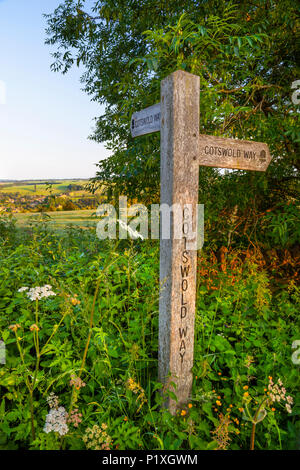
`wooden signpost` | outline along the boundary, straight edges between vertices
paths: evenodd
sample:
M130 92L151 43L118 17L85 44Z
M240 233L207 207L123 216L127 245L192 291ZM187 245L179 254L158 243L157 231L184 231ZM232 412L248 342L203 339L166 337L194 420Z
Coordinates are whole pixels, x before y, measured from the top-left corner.
M183 71L176 71L161 81L161 102L142 111L134 113L131 120L131 132L134 137L157 131L161 131L161 205L166 204L170 207L178 203L182 209L182 234L181 239L173 235L179 231L172 218L169 238L160 237L160 280L161 286L159 306L159 380L176 395L177 399L168 398L166 405L172 414L188 402L191 394L194 340L194 323L195 317L197 249L190 249L190 244L197 235L197 213L199 176L199 165L246 170L265 171L272 159L267 144L250 141L245 141L205 135L199 135L199 122L200 82L199 77ZM185 211L185 207L191 207L192 211ZM170 385L175 383L175 388Z
M133 137L139 136L144 134L149 133L155 132L160 130L160 120L161 122L160 116L161 112L160 111L160 103L149 107L139 112L133 114L131 118L131 133Z

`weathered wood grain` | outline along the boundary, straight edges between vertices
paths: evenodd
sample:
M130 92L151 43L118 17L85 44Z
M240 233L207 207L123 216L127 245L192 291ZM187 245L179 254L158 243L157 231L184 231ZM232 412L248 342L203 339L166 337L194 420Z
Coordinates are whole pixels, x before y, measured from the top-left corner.
M161 232L160 241L160 279L161 285L159 315L159 380L165 384L165 388L173 391L177 397L177 402L169 397L166 404L170 412L174 414L177 408L185 405L190 397L192 384L192 376L194 341L194 323L195 315L197 251L189 248L189 243L193 238L193 232L197 237L196 220L196 211L198 200L198 180L199 166L197 162L199 139L199 77L182 71L176 71L161 82L161 205L165 204L170 208L176 203L184 220L188 217L185 208L189 203L192 210L185 225L174 214L171 223L170 238L164 239ZM162 231L164 220L161 220L161 231ZM176 384L175 388L171 387L171 382Z
M198 161L199 165L204 166L245 170L262 171L266 170L271 160L269 149L267 144L259 142L225 138L208 135L199 135L199 157Z
M160 123L161 107L160 103L157 104L153 105L133 114L131 118L131 133L133 137L148 134L154 132L160 131Z

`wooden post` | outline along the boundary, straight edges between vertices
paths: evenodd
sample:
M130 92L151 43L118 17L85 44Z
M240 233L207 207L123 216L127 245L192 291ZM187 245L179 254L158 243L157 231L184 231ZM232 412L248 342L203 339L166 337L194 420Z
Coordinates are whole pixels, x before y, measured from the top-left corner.
M194 337L195 303L196 299L197 235L198 179L199 165L212 167L259 171L265 171L272 160L269 149L266 143L239 140L207 135L199 135L199 114L200 82L199 77L182 71L176 71L164 79L161 84L161 102L133 114L131 120L131 133L133 137L161 131L161 203L160 264L159 343L158 360L159 379L164 385L164 389L175 393L177 400L169 396L165 404L171 413L175 413L176 409L186 405L190 397L192 385L192 377ZM164 237L164 219L163 208L174 210L169 233ZM178 217L178 206L182 218Z
M177 408L186 404L191 394L194 340L194 326L195 310L197 250L189 250L189 242L192 238L191 233L196 231L196 213L198 200L199 146L199 100L200 88L199 77L182 71L176 71L163 80L161 84L161 205L166 204L170 207L176 204L180 204L183 218L181 239L173 239L177 230L175 216L171 220L170 239L164 239L161 232L160 251L160 278L161 288L159 310L159 380L165 384L165 388L175 393L177 401L169 397L166 404L171 413L175 413ZM189 224L191 213L187 215L185 211L185 204L192 204L192 224ZM175 389L171 383L175 383Z

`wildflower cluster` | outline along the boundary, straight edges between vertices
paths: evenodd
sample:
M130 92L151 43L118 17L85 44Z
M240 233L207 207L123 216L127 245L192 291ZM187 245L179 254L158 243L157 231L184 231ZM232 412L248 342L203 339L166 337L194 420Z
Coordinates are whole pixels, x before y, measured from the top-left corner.
M69 430L67 423L67 413L64 407L60 406L61 407L49 409L50 410L46 417L46 420L44 428L44 432L47 433L52 432L50 431L58 432L60 436L66 435Z
M46 417L46 421L43 431L46 433L52 432L50 431L57 432L61 436L65 435L69 430L67 423L68 414L63 406L59 406L59 399L54 393L50 393L50 394L47 398L47 402L50 408L50 410Z
M77 294L75 294L75 296L71 298L71 302L73 306L79 305L81 303L79 299L77 298Z
M79 305L81 302L78 298L78 294L74 294L74 296L73 296L69 294L65 293L66 294L63 294L66 298L69 302L70 301L73 306Z
M137 401L140 401L140 405L137 411L138 412L140 411L143 405L147 402L147 398L146 398L144 389L137 383L131 378L129 378L126 383L126 388L131 391L135 394L138 394Z
M110 450L112 443L112 439L107 433L107 424L103 423L102 422L101 427L95 425L91 428L87 428L85 433L82 438L82 439L85 444L87 449L96 450Z
M86 383L82 381L80 377L76 377L75 375L71 375L71 379L69 383L70 386L74 386L78 391L81 388L86 386Z
M234 417L233 416L232 421L233 421L237 424L235 425L239 425L240 423L238 418Z
M21 329L21 325L19 324L12 324L14 325L11 325L8 327L11 331L16 332L20 327Z
M75 426L73 427L78 427L78 426L82 421L82 414L78 412L78 409L73 409L68 416L67 421L69 424L73 424Z
M22 287L17 291L20 292L29 291L25 293L27 296L31 301L40 300L43 298L46 298L50 296L54 296L57 294L52 291L52 286L50 285L46 285L42 287L37 286L37 287L32 288L26 287Z
M59 399L52 391L47 398L47 402L49 407L52 408L57 408L59 403Z
M30 326L30 330L31 332L35 331L39 331L39 327L35 324L33 324Z
M231 423L231 421L229 417L220 413L219 416L219 421L214 431L211 432L214 437L215 440L218 444L217 450L226 450L231 439L229 436L230 433L229 426Z
M216 398L218 398L215 401L217 407L221 407L222 406L221 397L222 396L216 395L216 391L214 389L211 393L211 399ZM218 408L214 408L214 411L218 412Z
M291 406L293 403L293 398L290 396L286 396L286 390L283 386L281 379L278 379L277 384L273 383L272 377L269 376L268 392L269 398L269 402L273 403L282 401L285 402L285 406L288 413L292 412Z
M187 415L187 411L184 409L183 409L180 411L177 412L180 413L180 416L185 416ZM187 406L190 410L193 406L190 402Z

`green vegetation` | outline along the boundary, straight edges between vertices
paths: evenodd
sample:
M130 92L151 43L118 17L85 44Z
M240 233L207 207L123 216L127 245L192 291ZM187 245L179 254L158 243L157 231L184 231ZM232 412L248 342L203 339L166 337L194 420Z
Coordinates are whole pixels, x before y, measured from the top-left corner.
M88 184L91 191L106 189L106 199L111 202L120 194L147 204L159 202L159 133L133 140L128 132L131 112L160 101L160 80L175 70L182 69L200 76L201 133L263 141L269 144L274 159L265 175L239 171L224 172L211 168L200 168L199 202L205 204L205 245L198 257L194 376L192 400L173 417L162 407L166 392L157 381L159 270L159 247L157 242L147 240L107 242L97 239L92 211L64 211L60 194L68 191L69 209L74 209L78 182L53 182L50 197L42 201L42 209L34 203L36 214L9 214L8 187L0 187L0 200L5 207L0 219L0 313L1 363L5 342L6 364L0 364L0 449L198 449L299 449L300 436L299 349L293 347L300 339L299 310L300 302L299 279L300 243L299 194L299 108L291 102L291 82L300 78L296 58L299 52L299 17L296 3L286 0L223 1L93 0L64 0L48 19L47 42L55 47L53 70L66 72L74 65L84 67L82 82L91 98L106 106L106 114L97 120L93 139L106 142L112 152L109 158L99 162L97 176ZM32 193L34 183L17 185L21 197ZM37 192L45 189L37 185Z
M48 212L35 214L29 213L23 213L15 214L16 226L27 227L31 225L43 220L47 220L47 227L52 228L56 230L64 229L69 226L73 226L79 228L95 227L97 220L95 220L95 210L73 210L71 211L66 211Z
M300 294L295 275L295 259L290 248L283 250L279 246L285 243L276 227L276 214L268 213L261 225L267 256L253 247L213 249L216 238L207 243L199 259L193 394L191 402L174 417L162 408L161 384L157 383L159 264L159 247L157 242L139 241L104 242L97 239L95 231L69 227L55 232L50 228L48 219L17 229L13 218L2 217L0 221L1 254L0 311L0 334L6 346L6 364L0 365L0 447L4 449L249 449L250 443L257 449L294 449L298 447L300 402L299 385L299 365L292 362L292 343L300 337L298 317ZM36 301L37 286L47 286L40 297ZM207 223L213 235L214 220L208 217ZM288 224L295 209L291 207ZM19 291L23 287L35 289Z

